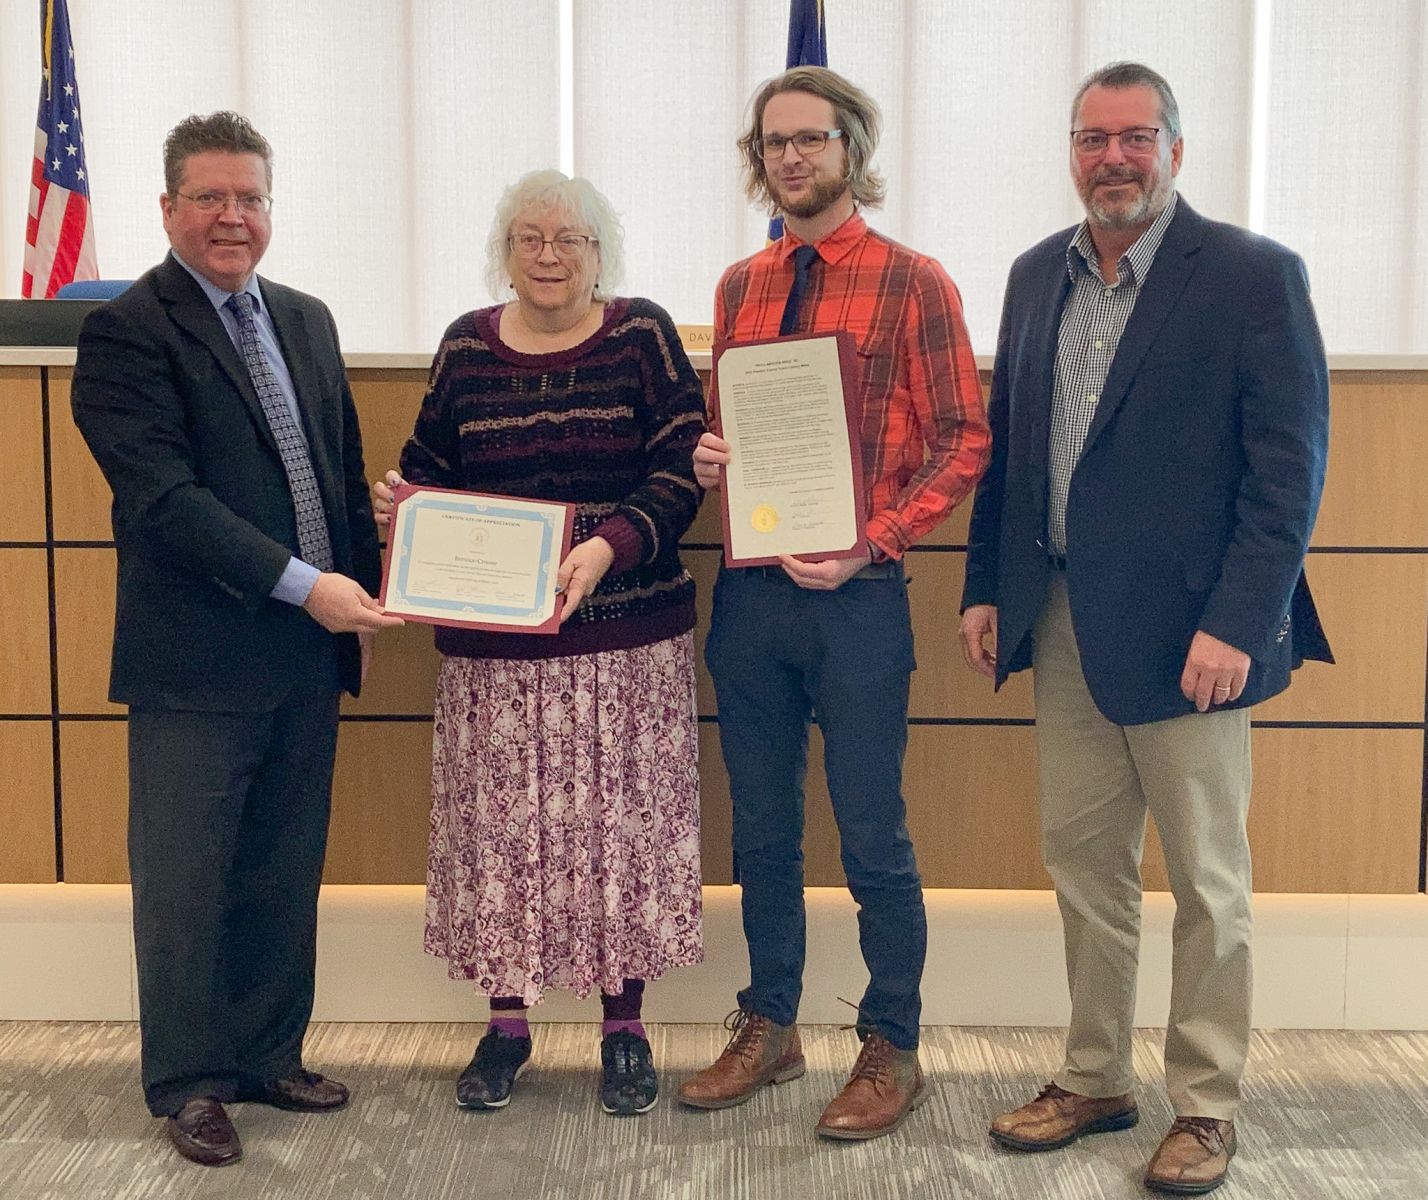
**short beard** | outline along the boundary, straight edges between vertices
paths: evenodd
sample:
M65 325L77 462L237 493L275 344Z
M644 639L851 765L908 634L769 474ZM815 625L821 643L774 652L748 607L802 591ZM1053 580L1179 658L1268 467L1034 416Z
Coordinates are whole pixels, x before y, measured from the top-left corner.
M770 181L775 200L782 215L802 219L811 219L820 215L839 201L848 189L848 183L845 179L830 181L815 179L805 199L791 203L786 202L778 195L776 182Z
M1155 191L1145 189L1146 172L1140 170L1124 169L1110 173L1097 172L1081 194L1091 223L1099 228L1110 231L1122 231L1148 225L1166 206L1174 189L1174 177L1169 171L1167 161ZM1095 189L1100 183L1123 180L1139 184L1141 188L1139 199L1125 207L1110 209L1101 206L1095 199Z

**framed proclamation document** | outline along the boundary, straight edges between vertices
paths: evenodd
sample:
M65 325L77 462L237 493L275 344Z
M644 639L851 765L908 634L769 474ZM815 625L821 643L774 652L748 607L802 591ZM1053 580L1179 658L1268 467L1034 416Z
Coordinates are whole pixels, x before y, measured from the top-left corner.
M854 351L851 334L838 332L729 344L715 350L718 431L731 445L731 462L723 469L722 493L725 564L743 566L777 562L780 553L812 561L857 557L865 552L864 505Z
M572 505L402 484L394 489L395 506L390 525L380 600L386 611L410 620L437 625L539 634L557 634L562 601L557 592L556 573L572 542L573 512Z

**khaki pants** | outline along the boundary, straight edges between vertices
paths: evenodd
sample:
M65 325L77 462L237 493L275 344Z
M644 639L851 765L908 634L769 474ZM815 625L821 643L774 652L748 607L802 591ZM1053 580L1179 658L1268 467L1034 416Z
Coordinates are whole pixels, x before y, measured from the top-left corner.
M1176 1115L1232 1119L1238 1104L1251 1018L1251 864L1246 829L1251 773L1248 710L1199 713L1138 726L1116 726L1097 710L1085 683L1071 625L1065 576L1058 572L1035 631L1034 677L1042 796L1043 857L1056 889L1063 922L1072 1011L1064 1064L1054 1081L1066 1090L1098 1098L1132 1091L1131 1039L1140 930L1141 886L1139 873L1147 810L1154 815L1177 908L1173 931L1172 995L1165 1049L1166 1084Z

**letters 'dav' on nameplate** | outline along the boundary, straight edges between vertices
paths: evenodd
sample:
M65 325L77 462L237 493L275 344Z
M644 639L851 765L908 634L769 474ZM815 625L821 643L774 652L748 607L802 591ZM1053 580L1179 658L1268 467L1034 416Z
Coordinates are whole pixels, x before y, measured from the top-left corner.
M557 634L563 601L557 592L557 571L571 546L574 511L572 505L403 484L394 489L395 508L391 519L380 601L388 613L435 625L539 634Z
M865 553L864 506L854 348L851 334L840 332L728 344L716 349L714 360L719 433L731 444L731 462L723 471L722 490L725 561L730 567L775 563L783 553L809 561L853 558Z

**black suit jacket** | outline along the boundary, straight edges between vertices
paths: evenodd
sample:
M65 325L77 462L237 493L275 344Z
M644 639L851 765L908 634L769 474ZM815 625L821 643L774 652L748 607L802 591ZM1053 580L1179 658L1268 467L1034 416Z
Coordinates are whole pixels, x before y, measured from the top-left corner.
M74 417L114 493L112 516L118 555L117 607L110 694L114 701L138 706L205 711L255 712L271 709L297 674L315 669L314 649L327 636L303 610L268 596L298 545L294 508L279 453L249 374L213 306L193 278L170 256L117 298L95 310L81 328L72 394ZM335 568L376 594L380 567L356 417L331 313L314 298L260 278L260 287L291 373L331 534ZM341 683L355 695L360 684L359 649L354 635L337 638Z
M1247 653L1253 662L1239 706L1252 705L1281 691L1304 658L1333 661L1301 568L1322 490L1328 431L1328 369L1301 260L1275 242L1197 215L1181 197L1123 334L1070 485L1067 514L1067 579L1075 634L1088 687L1100 711L1117 724L1139 724L1194 712L1178 686L1193 633L1205 631ZM1048 439L1059 322L1071 288L1065 255L1074 227L1048 238L1015 261L1008 281L989 405L994 457L974 501L963 606L994 603L998 610L997 684L1030 664L1032 632L1052 574L1047 552Z

